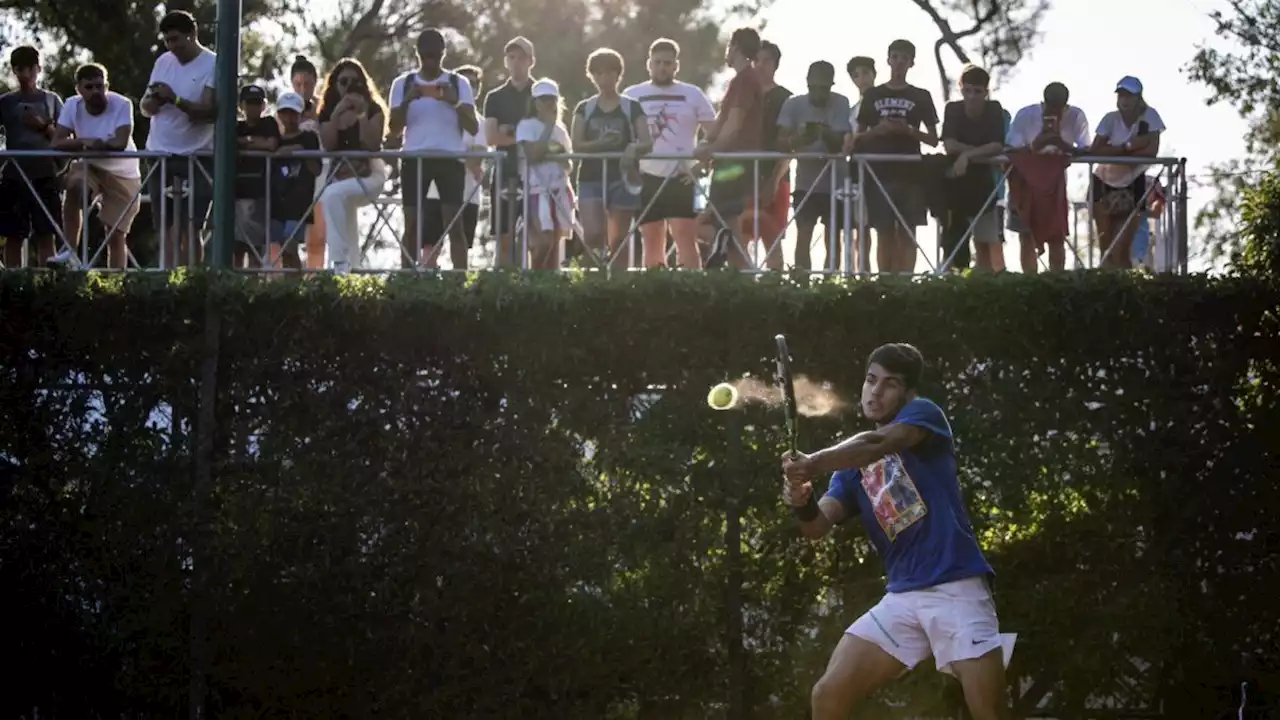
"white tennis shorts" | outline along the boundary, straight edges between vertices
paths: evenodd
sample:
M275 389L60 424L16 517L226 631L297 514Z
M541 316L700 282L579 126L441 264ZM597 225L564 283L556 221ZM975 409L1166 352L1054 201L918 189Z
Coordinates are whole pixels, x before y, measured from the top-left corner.
M910 669L933 655L938 671L952 674L950 667L954 662L978 658L1002 646L995 606L987 580L981 577L972 577L919 590L886 594L878 604L855 621L845 632L875 644Z

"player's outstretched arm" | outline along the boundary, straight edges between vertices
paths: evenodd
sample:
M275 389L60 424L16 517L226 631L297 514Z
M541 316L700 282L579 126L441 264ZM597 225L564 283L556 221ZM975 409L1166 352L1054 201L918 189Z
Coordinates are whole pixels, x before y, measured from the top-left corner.
M846 440L808 456L812 471L816 474L825 474L847 469L856 469L868 466L887 455L903 452L923 442L930 435L927 429L914 425L894 423L882 427L874 431L862 432Z

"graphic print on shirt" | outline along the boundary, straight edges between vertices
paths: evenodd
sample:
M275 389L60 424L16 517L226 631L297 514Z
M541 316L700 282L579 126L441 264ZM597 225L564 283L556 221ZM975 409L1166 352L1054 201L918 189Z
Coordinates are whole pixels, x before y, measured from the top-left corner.
M917 102L907 97L894 96L877 98L874 102L874 107L880 118L899 118L906 120L914 110Z
M676 94L668 95L651 95L638 98L645 108L652 140L656 143L662 140L673 141L679 134L678 126L680 122L678 107L686 103L687 99L682 95ZM662 103L654 112L652 104Z
M893 542L896 536L917 522L927 514L928 510L913 480L907 472L899 455L891 454L862 470L862 486L869 500L876 518L889 541Z

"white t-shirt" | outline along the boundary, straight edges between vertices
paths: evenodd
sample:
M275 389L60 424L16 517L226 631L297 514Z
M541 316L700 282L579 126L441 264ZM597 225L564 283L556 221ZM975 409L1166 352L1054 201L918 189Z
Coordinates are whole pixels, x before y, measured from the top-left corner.
M458 124L458 110L445 102L432 98L419 97L410 101L406 114L403 150L414 151L463 152L466 148L464 134ZM393 83L390 92L389 107L399 108L404 99L406 75L400 75ZM456 76L460 105L475 106L474 94L469 82L464 76ZM449 72L442 72L437 78L427 81L415 72L412 76L415 88L432 85L449 87L451 83Z
M1044 114L1042 103L1037 103L1020 109L1010 123L1006 137L1006 146L1014 148L1025 148L1030 146L1043 130ZM1086 149L1090 145L1088 124L1084 111L1075 106L1068 105L1059 125L1059 131L1063 141L1080 150ZM1042 154L1061 154L1058 148L1050 146L1040 149Z
M564 188L568 186L568 171L561 161L544 161L533 164L525 175L526 162L522 153L520 163L521 177L527 177L526 187L532 191ZM516 142L533 142L541 139L545 126L543 122L536 118L524 118L517 126L515 136ZM551 133L550 142L557 143L564 148L564 152L572 153L571 141L568 133L562 125L557 125Z
M653 153L663 155L691 155L697 144L697 131L700 125L713 123L717 116L711 102L700 88L677 80L666 86L660 86L648 81L628 88L622 93L639 102L646 115L653 143ZM646 174L662 177L674 176L684 168L692 167L692 161L645 159L640 162L641 171Z
M1096 136L1106 138L1110 146L1119 147L1136 138L1141 124L1147 123L1149 133L1155 134L1163 132L1166 127L1157 111L1149 106L1133 125L1125 125L1122 115L1118 110L1107 113L1097 127ZM1111 187L1122 188L1131 185L1138 177L1146 172L1150 165L1099 164L1094 167L1094 175Z
M133 120L133 105L131 100L115 92L108 92L106 96L107 106L99 116L91 114L79 94L68 98L57 120L57 125L72 131L75 137L87 140L112 140L120 127L129 127L129 132L125 151L136 151L136 145L132 136ZM137 179L141 177L138 158L96 158L88 161L91 165L124 178Z
M212 149L214 137L214 123L193 123L187 114L171 104L165 104L152 119L146 145L147 150L176 154L186 154ZM214 88L216 54L206 49L193 60L185 64L181 63L172 52L166 52L156 60L148 84L166 83L180 99L195 102L200 100L206 88Z
M479 205L481 198L481 192L477 189L480 183L467 167L465 178L464 202L468 204ZM468 151L482 151L487 150L484 125L480 123L477 136L464 132L463 139ZM427 199L439 199L438 189L433 181L427 193Z

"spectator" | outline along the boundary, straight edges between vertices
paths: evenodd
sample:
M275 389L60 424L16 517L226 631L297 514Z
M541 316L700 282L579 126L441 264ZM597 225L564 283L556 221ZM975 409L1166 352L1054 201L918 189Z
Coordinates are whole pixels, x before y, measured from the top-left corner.
M478 129L472 86L467 79L442 67L446 49L444 36L438 29L428 28L422 32L417 41L418 70L397 77L391 88L390 137L405 151L411 153L465 153L468 148L466 135L474 136ZM402 256L406 267L415 267L421 261L429 268L436 268L442 236L424 238L420 232L419 210L427 202L429 189L434 185L439 197L443 223L450 237L450 252L455 269L467 268L467 243L462 224L454 220L461 211L465 195L467 170L463 159L455 156L405 159L401 180L405 227Z
M1137 226L1138 218L1147 204L1147 165L1098 164L1094 169L1090 193L1104 267L1127 268L1132 266L1130 248ZM1148 106L1143 96L1143 85L1136 77L1126 76L1116 86L1117 110L1107 113L1098 126L1090 153L1094 155L1128 157L1154 157L1158 154L1161 135L1166 128L1158 112Z
M673 156L691 155L695 147L699 128L706 130L716 121L715 109L703 91L695 86L675 79L679 69L680 48L675 41L664 38L653 41L649 49L648 68L650 80L628 88L623 93L641 103L647 117L654 154ZM668 228L676 247L678 267L699 268L703 264L698 250L694 184L691 160L671 159L645 159L640 162L643 188L641 196L642 215L640 220L645 267L666 266Z
M53 260L56 249L55 240L58 230L55 219L63 202L58 177L66 168L65 162L49 158L28 158L5 163L0 180L0 243L4 248L4 265L13 269L24 265L24 245L32 240L34 256ZM13 50L10 56L11 68L18 82L18 90L0 95L0 117L9 150L49 150L56 133L56 121L63 108L62 98L37 86L42 70L40 55L36 47L22 46Z
M916 51L913 44L905 40L896 40L889 45L888 60L891 75L888 82L868 90L860 104L855 147L858 153L920 155L922 143L932 147L938 144L937 129L938 119L933 101L928 91L907 83L907 73L914 64ZM865 188L869 224L878 232L877 264L880 272L913 273L915 266L918 246L915 239L916 229L926 223L926 199L917 168L910 163L876 163L869 168L880 182L869 179L870 187Z
M260 267L268 249L268 220L266 199L268 190L266 159L261 157L238 157L237 162L235 233L237 241L234 267ZM276 118L266 114L266 91L256 84L242 87L239 94L241 118L237 124L237 140L241 151L260 152L274 152L279 145L280 133Z
M527 181L529 215L527 219L531 268L552 270L558 267L560 243L572 232L574 220L574 199L568 176L569 160L546 159L548 155L572 153L572 145L569 134L562 122L564 108L558 85L553 80L543 79L533 84L527 116L517 126L516 137L522 151L520 173Z
M740 153L761 151L761 143L764 94L762 84L753 64L761 49L761 41L757 30L742 27L732 34L726 54L726 61L736 74L730 81L715 124L705 141L695 150L695 158L713 167L707 208L699 216L700 234L704 241L713 242L708 255L711 267L727 261L732 267L743 269L750 267L744 244L737 235L747 203L752 199L755 181L752 162L732 159L712 159L716 153Z
M353 58L345 58L337 63L328 76L319 113L322 146L330 152L376 152L381 150L386 128L387 108L361 63ZM333 160L337 166L333 173L334 182L327 184L321 196L326 228L326 240L330 266L335 272L346 273L361 266L362 252L357 223L359 207L371 204L380 194L386 181L385 163L382 159L349 158Z
M874 59L864 56L855 56L846 64L846 71L859 93L857 102L853 103L850 118L850 133L846 136L842 152L847 155L852 154L854 147L854 134L853 129L857 129L857 118L860 111L863 98L874 87L877 74ZM858 235L860 231L859 226L863 224L863 211L858 173L849 172L850 178L850 194L848 207L852 210L852 217L849 222L852 234L849 240L850 254L850 267L858 267L860 272L869 272L869 257L861 257L862 250ZM870 247L868 235L868 248Z
M753 188L753 199L742 219L742 237L761 241L765 250L765 264L771 270L781 270L785 264L779 241L786 231L791 192L790 173L790 161L765 160L758 163L759 176L758 187ZM771 152L786 152L779 142L779 118L784 104L792 95L790 90L776 83L776 74L780 64L781 50L775 43L764 41L755 60L755 67L764 92L763 100L761 149Z
M594 251L607 253L606 257L617 266L626 267L628 258L617 251L629 228L632 217L639 208L640 196L629 189L624 174L623 164L633 172L639 154L647 153L652 146L645 111L634 99L619 94L619 84L625 68L622 56L611 49L599 49L588 57L586 71L598 93L583 101L575 108L571 125L571 137L575 148L581 153L624 152L624 160L583 160L578 165L578 196L585 241Z
M989 74L982 68L970 65L963 70L960 77L962 100L948 103L944 111L942 138L947 153L955 159L948 173L947 214L944 225L945 247L949 255L957 254L961 244L967 249L969 243L967 235L971 227L979 269L994 272L1004 271L1003 243L1003 228L995 198L998 181L990 166L982 161L998 155L1003 151L1005 134L1005 113L1000 103L989 99Z
M154 227L161 229L164 240L161 251L162 262L174 266L185 264L191 258L199 259L202 254L199 236L207 219L212 197L212 163L209 155L195 156L213 149L215 108L214 82L216 55L198 43L196 23L192 15L184 11L171 11L162 18L159 27L166 50L155 62L146 91L139 105L142 115L151 119L146 146L147 150L172 156L148 177L148 191Z
M851 134L849 99L833 91L835 69L829 62L819 61L810 65L807 77L808 93L790 98L784 105L779 118L779 141L789 152L839 154L846 137ZM797 236L795 266L806 271L811 269L811 241L816 226L820 221L824 225L828 258L827 267L833 271L839 269L839 249L831 255L832 240L839 237L844 224L844 203L832 194L832 188L842 186L848 172L848 165L842 161L832 162L820 159L801 159L797 161L796 188L794 195L795 219ZM832 220L833 202L835 212Z
M276 101L276 116L280 132L277 154L282 157L273 165L272 197L268 252L266 263L271 268L283 267L301 269L295 243L313 222L318 211L312 212L316 177L322 170L321 160L289 157L298 151L318 151L322 148L318 133L304 127L307 104L300 94L289 92L281 95Z
M316 96L319 79L317 67L304 56L297 55L290 69L290 76L293 92L301 97L304 103L299 129L312 132L319 138L319 123L317 117L319 100ZM321 270L324 266L325 238L322 209L316 204L312 222L308 225L305 243L308 269ZM318 199L323 190L330 162L326 159L321 161L322 170L316 177L316 185L313 196Z
M1055 82L1045 86L1043 101L1023 108L1016 113L1009 127L1006 144L1009 148L1042 155L1061 156L1081 152L1089 146L1087 118L1081 109L1069 104L1069 90L1064 84ZM1047 174L1042 179L1053 182L1053 188L1044 196L1047 203L1045 211L1053 216L1047 219L1053 229L1046 237L1036 237L1031 231L1033 223L1030 218L1022 218L1013 201L1017 170L1010 177L1010 199L1008 229L1019 233L1022 271L1028 275L1038 272L1038 256L1047 246L1051 271L1062 271L1065 267L1066 211L1067 206L1065 172L1063 167L1061 182ZM1062 219L1060 225L1056 219L1060 211Z
M126 239L140 207L141 176L138 158L83 158L71 163L66 176L67 192L62 210L63 226L69 248L53 258L51 262L74 266L77 262L76 250L81 233L84 211L94 201L100 202L98 216L106 230L108 268L123 269L129 266ZM76 71L77 95L68 99L58 119L54 148L71 152L136 151L133 136L133 103L126 97L110 90L106 68L97 64L86 64Z
M495 264L499 267L511 266L516 257L514 237L514 229L524 207L518 196L522 179L513 170L518 167L519 151L515 136L516 127L524 118L531 101L531 71L536 62L534 43L522 36L510 40L504 49L508 79L484 97L484 138L494 149L505 149L507 154L499 172L494 172L494 182L491 192L491 212L497 219L492 224L496 239ZM502 187L497 186L500 178Z
M480 197L479 189L484 176L484 160L480 158L469 158L463 161L465 169L464 200L459 221L466 245L451 244L451 257L454 269L465 269L467 265L467 254L474 244L479 215ZM424 221L427 225L428 237L442 237L445 233L445 225L437 188L432 185L424 210ZM477 122L477 132L463 132L463 141L468 152L486 152L487 145L484 135L484 125ZM453 70L460 76L466 78L471 85L474 96L479 97L481 90L481 70L473 65L466 65Z

